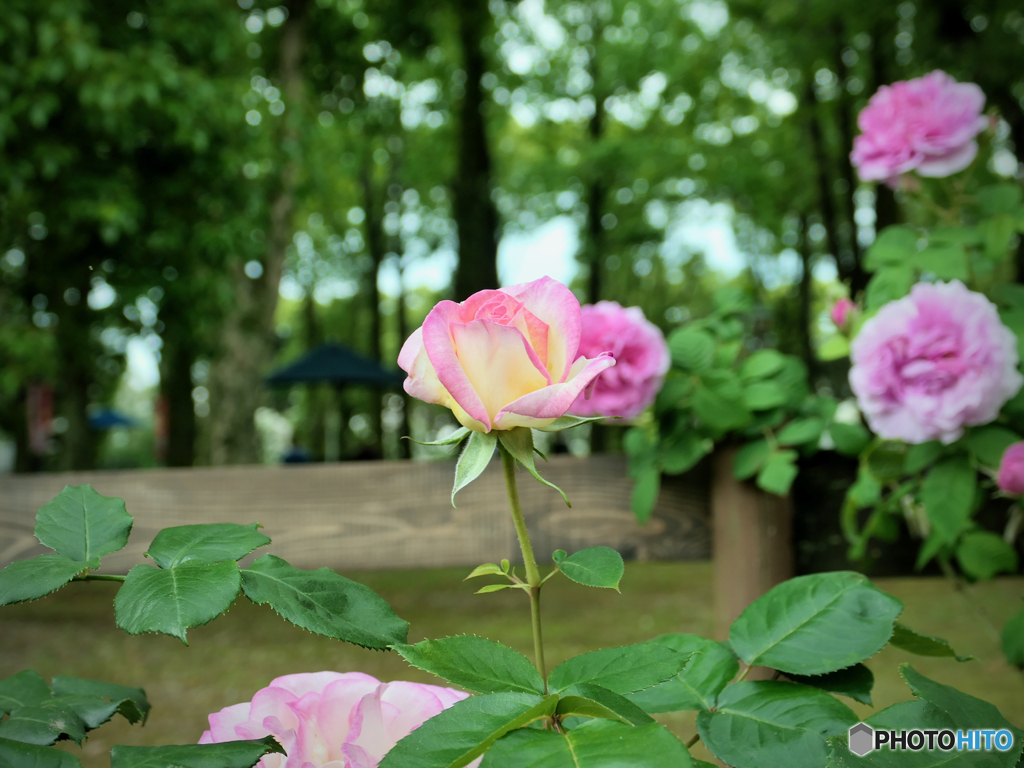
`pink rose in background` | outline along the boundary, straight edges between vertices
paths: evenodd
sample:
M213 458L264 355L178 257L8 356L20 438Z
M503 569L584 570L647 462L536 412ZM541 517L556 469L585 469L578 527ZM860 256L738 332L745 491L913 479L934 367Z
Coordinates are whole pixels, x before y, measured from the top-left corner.
M1017 337L1001 323L995 307L984 295L968 290L959 280L946 283L916 284L908 297L886 304L874 317L865 322L851 346L850 382L860 408L872 429L881 437L915 444L937 439L947 444L959 439L965 426L984 424L994 420L1003 404L1020 390L1024 379L1018 371Z
M1001 459L997 477L997 484L1002 491L1010 495L1019 496L1024 495L1024 442L1017 442L1006 448Z
M639 307L624 308L615 302L603 301L582 307L582 333L579 352L587 358L596 358L606 351L617 361L615 367L603 373L593 384L589 399L583 393L578 396L570 409L571 413L581 416L603 415L630 418L637 415L654 401L671 363L668 346L660 329L647 320Z
M857 118L862 134L855 138L851 161L863 181L893 180L901 174L913 170L925 177L946 177L967 167L977 155L978 145L974 139L989 123L981 113L985 103L984 93L976 84L959 83L942 71L937 70L920 78L880 87Z
M610 354L601 354L592 359L578 356L581 328L581 309L578 301L568 288L549 277L499 290L479 291L461 304L442 300L428 314L421 329L414 332L405 343L398 358L399 366L408 373L404 390L416 398L449 407L462 425L476 431L509 430L518 427L543 427L565 414L579 394L603 371L616 363Z
M844 330L851 318L851 314L858 311L857 305L848 298L841 298L831 307L830 316L832 321L840 330Z
M279 677L254 695L252 701L233 705L209 716L210 729L204 733L198 743L204 744L275 736L288 754L266 755L257 765L261 768L375 768L383 756L401 739L430 718L465 698L468 694L447 688L406 682L382 683L371 676L360 673L319 672Z

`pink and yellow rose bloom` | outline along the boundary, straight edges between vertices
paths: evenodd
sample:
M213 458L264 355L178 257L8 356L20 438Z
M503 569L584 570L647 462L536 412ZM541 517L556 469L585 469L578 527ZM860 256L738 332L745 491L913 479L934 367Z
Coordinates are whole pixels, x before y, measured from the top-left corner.
M569 288L547 277L530 282L497 290L480 291L462 302L440 301L428 314L421 328L414 332L405 343L397 361L406 374L405 391L419 399L449 407L462 425L474 431L510 430L519 427L543 427L565 414L576 399L603 371L616 364L611 354L603 352L590 359L578 355L581 335L581 307Z

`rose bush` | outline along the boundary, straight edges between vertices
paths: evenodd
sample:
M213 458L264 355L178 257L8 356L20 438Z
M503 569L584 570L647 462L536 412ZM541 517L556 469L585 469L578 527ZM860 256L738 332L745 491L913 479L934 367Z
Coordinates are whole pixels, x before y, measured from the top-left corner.
M925 76L879 88L857 119L862 134L855 138L851 161L864 181L884 180L892 182L901 174L912 171L926 177L945 177L964 169L973 161L978 151L976 137L989 123L981 113L985 103L984 93L976 84L960 83L944 72L937 70Z
M461 424L474 431L509 430L519 427L543 427L565 414L579 395L603 371L616 364L611 354L603 353L592 359L578 356L581 334L581 307L570 289L546 276L535 281L498 290L479 291L461 303L441 301L429 312L422 326L406 340L397 362L408 375L404 389L415 398L449 407Z
M367 674L320 672L289 675L277 678L254 695L252 701L233 705L209 716L210 729L203 734L199 744L206 744L274 736L286 750L287 755L273 754L263 757L259 764L263 768L376 768L381 758L400 740L436 714L467 697L465 693L450 688L406 682L383 683Z
M584 393L578 395L570 410L574 414L582 416L602 415L634 418L653 402L671 365L671 357L664 336L659 328L647 320L639 307L625 308L613 301L602 301L582 308L582 331L579 353L587 358L595 359L605 352L610 352L616 362L615 367L600 375L594 383L589 397Z
M995 306L983 295L969 290L956 280L946 283L916 284L908 296L885 305L874 317L865 322L851 346L850 382L860 407L872 430L882 437L914 444L938 439L947 445L962 436L965 427L994 421L1004 403L1019 391L1024 380L1018 370L1017 338L1002 324Z

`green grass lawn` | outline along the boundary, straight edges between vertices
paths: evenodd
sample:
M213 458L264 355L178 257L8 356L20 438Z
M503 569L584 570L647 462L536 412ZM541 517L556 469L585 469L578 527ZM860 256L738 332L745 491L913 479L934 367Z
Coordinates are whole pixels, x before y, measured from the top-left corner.
M130 727L121 719L94 732L79 753L86 768L108 766L110 746L196 742L206 726L206 714L246 699L279 675L326 670L368 672L383 680L406 679L432 683L438 680L409 667L395 654L368 651L309 634L286 623L267 607L256 607L242 597L226 616L189 632L190 646L160 635L129 637L114 626L112 602L116 584L94 582L74 584L45 600L0 609L0 679L30 667L46 677L64 674L144 687L154 707L146 727ZM913 697L897 675L900 662L910 661L918 671L994 703L1013 724L1024 727L1024 677L1003 662L997 641L984 617L999 627L1021 604L1024 578L1010 578L971 587L966 595L954 593L942 578L879 579L879 585L907 603L902 620L916 630L949 639L958 653L979 657L971 663L914 657L888 648L868 662L876 676L875 703L879 708ZM545 638L549 667L580 652L642 641L666 632L712 633L711 566L706 563L630 563L621 592L589 589L554 578L544 592ZM472 594L484 581L462 583L468 569L347 574L378 590L411 625L411 639L471 633L499 640L532 657L527 599L510 591L478 596ZM695 733L692 713L660 717L684 740ZM694 754L709 760L709 756L698 744ZM866 715L871 709L853 704L855 710Z

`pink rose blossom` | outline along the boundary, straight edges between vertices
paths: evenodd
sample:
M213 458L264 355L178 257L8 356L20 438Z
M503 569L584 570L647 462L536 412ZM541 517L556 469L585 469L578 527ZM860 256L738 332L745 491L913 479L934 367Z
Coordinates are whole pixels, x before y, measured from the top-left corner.
M579 394L603 371L616 363L610 354L602 354L593 359L578 356L581 330L581 309L578 301L568 288L546 276L535 281L498 290L479 291L461 303L441 301L428 314L421 328L414 332L405 343L398 358L399 366L409 374L403 387L412 397L449 407L462 425L475 431L508 430L518 427L543 427L565 414Z
M1004 493L1015 496L1024 496L1024 442L1017 442L1006 448L1001 459L997 477L997 484Z
M862 134L855 138L851 161L863 181L888 180L891 184L899 175L914 170L924 177L945 177L964 169L975 159L978 149L975 138L989 123L981 113L985 103L984 92L974 83L959 83L943 71L937 70L920 78L880 87L857 118Z
M840 298L832 307L830 313L831 320L841 331L845 328L850 319L852 313L857 312L857 305L848 298Z
M602 415L630 418L636 416L652 403L659 390L671 363L668 346L660 329L647 320L639 307L624 308L615 302L603 301L582 307L582 333L579 352L587 358L596 358L605 352L610 353L616 361L615 367L604 372L593 383L589 398L583 393L578 396L570 409L573 414L584 416Z
M466 698L468 694L453 689L407 682L382 683L373 677L360 673L319 672L279 677L254 695L252 701L229 706L209 716L210 729L202 735L199 744L262 738L272 734L288 753L266 755L257 765L261 768L376 768L380 760L401 739L441 711ZM478 760L469 766L480 765Z
M970 291L959 281L932 284L920 283L914 286L909 296L886 304L874 317L865 322L851 346L850 384L869 425L879 436L915 444L937 439L948 445L960 437L965 426L985 424L996 418L1002 405L1019 391L1024 379L1018 371L1017 338L1001 323L995 307L984 295Z

